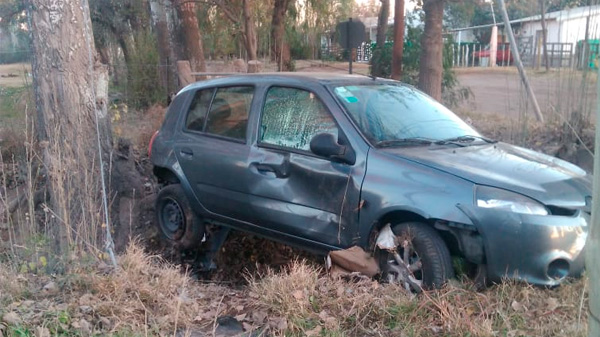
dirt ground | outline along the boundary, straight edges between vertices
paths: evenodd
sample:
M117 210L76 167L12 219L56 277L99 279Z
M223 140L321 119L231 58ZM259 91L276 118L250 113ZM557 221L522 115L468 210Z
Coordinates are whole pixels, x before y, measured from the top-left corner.
M31 65L27 63L17 63L15 64L0 64L0 87L21 87L31 83L31 79L28 75L31 74Z
M507 67L503 68L470 68L456 69L457 77L461 85L469 88L473 94L472 99L460 105L456 110L497 115L503 115L513 118L525 112L532 113L532 107L518 73L515 67ZM532 88L537 99L541 110L547 119L556 117L557 113L567 114L579 108L588 114L596 103L596 82L597 76L594 70L584 75L584 72L565 69L553 69L548 73L526 69Z

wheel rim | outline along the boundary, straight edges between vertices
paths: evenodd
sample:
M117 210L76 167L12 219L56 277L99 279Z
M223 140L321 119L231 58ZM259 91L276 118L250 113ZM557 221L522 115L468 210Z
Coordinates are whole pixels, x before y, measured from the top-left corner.
M161 229L167 238L172 240L176 240L180 239L183 235L186 227L185 214L181 206L176 200L171 198L167 198L162 205L160 213L160 219Z
M422 261L419 255L414 248L412 241L408 239L402 239L400 245L397 246L396 252L388 252L385 257L385 263L383 273L386 281L390 283L402 285L407 291L414 292L421 292L423 285L423 272Z

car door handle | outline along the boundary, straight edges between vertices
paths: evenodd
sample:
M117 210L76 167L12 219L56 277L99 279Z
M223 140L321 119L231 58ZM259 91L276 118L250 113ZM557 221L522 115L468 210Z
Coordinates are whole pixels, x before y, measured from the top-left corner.
M192 157L193 155L193 151L190 149L188 148L184 148L180 150L180 154L185 157Z
M272 164L256 163L256 162L251 164L254 166L259 173L274 173L277 178L285 178L289 176L289 171L286 164L278 165L280 164Z
M274 173L276 172L275 168L269 165L265 164L255 164L256 169L261 172L270 172Z

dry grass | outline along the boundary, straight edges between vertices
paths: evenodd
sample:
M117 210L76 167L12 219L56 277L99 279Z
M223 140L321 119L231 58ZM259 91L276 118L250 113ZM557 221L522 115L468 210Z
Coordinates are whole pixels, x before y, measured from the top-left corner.
M168 335L196 331L212 335L218 316L230 315L242 322L247 332L261 326L271 335L304 336L586 336L587 314L586 278L552 289L545 289L509 282L495 286L482 293L470 290L469 284L455 282L443 289L414 296L393 285L383 285L370 279L334 280L325 275L319 266L301 261L294 261L280 274L270 271L261 276L248 277L249 285L238 289L194 281L178 268L144 252L139 245L133 243L119 259L120 269L109 273L96 272L104 268L73 268L70 274L53 277L47 275L19 274L5 265L0 265L0 316L12 311L20 317L22 323L5 327L9 336L24 336L16 331L47 329L53 334L72 335L106 334L121 335ZM43 289L53 282L57 288L49 292Z
M135 150L139 151L139 153L146 153L150 139L156 130L161 127L166 112L166 108L157 103L146 110L141 112L137 111L129 111L128 107L124 104L120 104L111 108L111 114L113 122L114 136L126 138L131 140Z
M295 335L356 336L557 336L586 336L586 305L584 287L586 280L581 280L550 290L510 282L495 286L482 293L470 290L463 284L450 285L441 290L428 292L416 297L405 293L402 288L391 285L383 285L371 280L358 280L351 282L340 280L332 280L322 274L321 269L295 261L288 270L281 274L269 273L261 279L250 279L251 294L274 315L287 318L287 332Z
M73 267L69 274L52 277L47 275L19 274L0 265L0 317L9 312L17 313L21 320L21 324L11 326L13 335L19 335L16 331L26 329L33 331L41 327L47 327L52 334L75 335L79 333L87 334L156 335L169 335L201 326L198 316L207 311L211 306L207 299L232 293L229 289L214 285L201 286L178 268L163 261L159 257L147 255L139 245L134 243L130 245L125 253L119 259L119 269L108 273L98 273L98 269L106 271L102 266ZM47 292L48 284L54 284L56 288ZM220 311L213 314L208 321L212 321Z

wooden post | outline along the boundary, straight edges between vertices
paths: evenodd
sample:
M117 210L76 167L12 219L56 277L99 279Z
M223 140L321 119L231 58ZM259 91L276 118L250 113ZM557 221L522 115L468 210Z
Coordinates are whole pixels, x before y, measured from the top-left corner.
M597 96L596 123L595 148L593 180L592 213L592 219L587 243L586 244L586 267L590 284L589 303L588 336L593 337L600 336L600 288L598 284L600 277L600 183L600 146L600 96ZM597 93L600 95L600 83L597 84Z
M194 78L191 74L191 66L189 61L185 60L179 60L181 61L177 61L177 67L179 79L179 84L181 89L182 88L196 81L195 80Z
M489 65L490 67L494 67L496 66L497 58L497 44L498 40L497 38L498 32L498 28L495 24L492 28L492 31L490 41L490 52Z
M508 34L511 50L513 57L514 62L518 69L520 76L530 98L532 103L537 120L544 123L544 119L542 114L538 103L534 93L530 85L521 60L516 42L508 16L504 0L498 0L502 14L503 20Z

